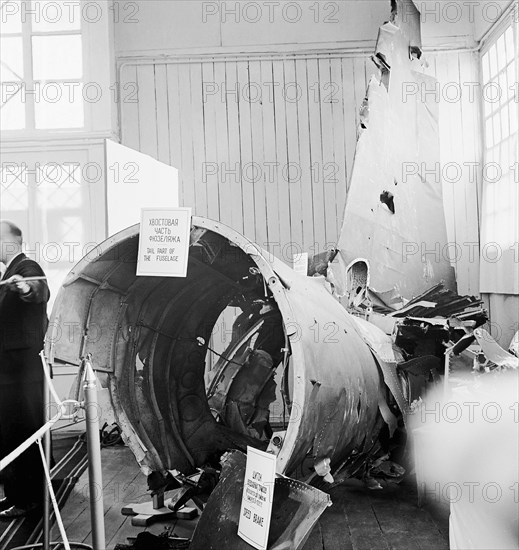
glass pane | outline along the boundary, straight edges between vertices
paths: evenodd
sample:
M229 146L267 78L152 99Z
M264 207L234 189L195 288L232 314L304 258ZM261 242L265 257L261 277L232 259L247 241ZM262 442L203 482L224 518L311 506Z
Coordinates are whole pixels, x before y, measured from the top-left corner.
M71 210L81 206L81 198L79 185L76 189L70 189L65 187L61 187L59 181L50 183L42 188L38 188L37 201L38 199L38 207L43 211L58 209L67 210ZM56 177L60 178L62 174L58 171Z
M26 165L7 161L4 161L1 166L1 183L0 187L1 201L1 211L0 218L5 218L9 219L8 212L25 211L28 207L28 185Z
M516 166L519 161L519 154L518 137L517 133L510 136L509 143L509 150L510 166ZM517 184L517 179L518 175L517 172L517 168L514 168L515 172L514 173L514 178ZM519 224L519 219L518 222Z
M2 62L0 69L0 79L2 82L22 80L24 75L23 70L23 52L22 37L2 37L0 41L0 58Z
M486 147L488 148L492 147L494 143L493 136L493 131L492 118L488 118L486 122L485 139L486 137Z
M502 108L501 113L501 125L502 135L503 139L505 139L510 135L509 124L509 110L508 105L506 105Z
M81 181L81 168L78 162L64 163L49 162L38 166L36 173L36 185L39 190L45 192L47 197L51 193L56 192L61 195L69 190L79 190ZM68 204L72 207L80 205L73 202L68 202L69 198L60 199L56 196L51 197L51 200L47 206L52 207L53 201L55 201L55 205L62 206ZM41 201L41 205L45 206L45 201Z
M518 102L519 98L519 86L517 81L517 77L515 69L515 63L512 62L507 68L507 79L509 88L508 89L508 93L509 97L513 98L516 103Z
M497 51L495 43L489 50L490 74L491 77L495 76L497 72Z
M489 70L490 72L489 65L489 56L488 52L483 55L482 60L482 74L483 82L484 84L488 82L490 77Z
M489 101L485 99L483 101L484 111L484 115L486 119L490 114L494 107L494 104Z
M494 111L499 108L500 100L503 94L502 90L500 87L497 77L486 84L484 91L484 101L489 105L490 111Z
M487 187L487 192L485 196L485 212L487 215L491 215L495 213L495 192L493 187ZM489 182L484 182L487 183Z
M511 163L509 153L509 142L510 138L504 138L499 149L499 158L498 162L502 168L503 173L505 173L510 169Z
M0 22L1 27L0 28L2 35L22 32L22 28L21 11L17 5L13 2L11 6L5 6L3 0L0 5L1 23Z
M507 56L507 60L510 61L514 59L514 58L517 54L515 51L514 44L512 27L511 26L506 30L505 35L506 48Z
M23 98L22 85L18 83L1 83L2 97L2 102L0 106L0 130L15 130L24 129L26 124L25 115L25 104L22 100Z
M38 206L37 219L36 225L39 230L40 239L46 243L44 263L51 285L56 291L66 274L83 255L84 233L85 221L82 217L83 197L84 190L81 177L81 163L75 160L64 162L48 162L37 167L36 174L35 202Z
M519 115L517 106L518 106L516 102L512 101L509 105L509 110L510 134L514 135L513 134L518 132L518 115Z
M501 180L503 172L500 161L501 156L500 153L500 146L494 148L493 160L487 162L485 168L484 173L484 177L490 182L495 184L500 182Z
M493 124L494 144L498 144L501 140L502 139L501 134L501 130L500 117L499 113L496 113L492 118L493 120Z
M41 101L35 102L35 121L37 129L80 128L84 126L84 104L82 94L82 84L70 82L64 83L49 82L36 84L41 87Z
M486 150L485 161L485 163L490 163L495 161L495 148L491 147Z
M37 0L32 7L35 11L35 15L32 19L32 30L35 32L47 32L80 30L81 24L82 11L79 0L72 1L68 0Z
M507 82L507 76L506 69L500 73L498 78L501 94L500 104L502 105L506 103L508 101L509 97L510 90L509 90Z
M24 164L11 162L4 160L1 166L0 203L0 218L9 220L16 224L23 229L27 227L28 223L28 186L26 166Z
M505 247L511 241L512 237L515 237L515 231L513 231L513 221L511 215L513 211L513 205L510 204L511 190L511 186L512 180L509 174L503 174L503 176L498 183L499 187L497 190L495 199L496 205L496 213L498 217L496 221L495 228L496 241Z
M506 65L506 61L505 40L503 33L498 39L496 44L497 48L498 64L498 69L500 70Z
M69 35L65 36L32 36L33 62L33 71L35 80L68 79L80 79L83 75L82 50L81 39L81 35Z
M66 275L83 255L84 245L83 229L86 221L82 218L80 210L64 208L56 208L45 210L40 210L40 218L41 222L40 229L41 240L46 243L42 249L42 265L48 277L50 287L55 296Z

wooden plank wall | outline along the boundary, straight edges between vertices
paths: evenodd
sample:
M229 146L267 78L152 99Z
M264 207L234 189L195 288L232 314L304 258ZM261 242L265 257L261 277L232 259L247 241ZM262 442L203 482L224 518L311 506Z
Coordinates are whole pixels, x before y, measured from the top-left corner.
M339 233L355 149L358 112L371 74L375 73L375 67L369 58L335 58L325 55L316 58L239 60L126 65L122 71L122 143L179 168L181 204L192 206L195 214L220 220L288 261L300 251L317 253L335 245ZM138 89L138 103L124 101L124 89L131 91L134 82Z
M216 59L188 62L156 60L142 63L126 61L121 71L121 121L122 143L179 168L181 204L193 206L194 213L222 221L289 263L293 255L303 251L315 254L334 246L339 234L355 150L359 110L370 76L377 71L368 55L339 57L324 53L312 57L297 55L291 60L264 55L246 60ZM462 82L477 81L477 53L462 52L428 56L430 63L429 72L440 80L440 135L442 143L442 167L447 162L480 162L478 103L470 101ZM461 243L464 252L453 259L461 292L478 293L479 265L469 254L470 243L479 241L477 185L470 182L470 172L465 168L460 181L444 184L447 222L450 240ZM465 92L458 102L445 101L445 84L458 83Z

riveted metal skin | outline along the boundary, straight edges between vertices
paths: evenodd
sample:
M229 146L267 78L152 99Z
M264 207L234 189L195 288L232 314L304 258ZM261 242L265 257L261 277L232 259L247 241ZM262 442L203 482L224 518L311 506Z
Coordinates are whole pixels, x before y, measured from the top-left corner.
M332 469L350 461L358 467L364 457L378 451L378 436L384 423L377 406L383 381L372 353L364 341L354 320L329 292L322 277L301 276L226 225L205 218L193 217L187 278L136 277L139 225L133 226L113 236L90 252L70 273L63 284L55 303L46 340L46 353L51 361L76 364L89 352L92 356L93 364L108 391L110 403L125 438L145 473L175 469L188 474L231 449L246 449L247 444L265 450L269 439L251 437L250 433L230 428L216 420L207 399L204 379L205 359L213 327L223 310L230 304L245 308L256 301L267 303L270 317L279 321L270 328L287 351L275 358L274 367L286 368L287 392L287 432L277 458L278 473L289 475L310 455L317 462L330 457Z

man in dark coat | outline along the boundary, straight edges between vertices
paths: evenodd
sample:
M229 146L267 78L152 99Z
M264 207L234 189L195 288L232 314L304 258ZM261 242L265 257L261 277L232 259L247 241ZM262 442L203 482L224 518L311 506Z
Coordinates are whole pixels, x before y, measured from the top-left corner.
M44 273L40 266L22 253L22 234L19 228L10 222L0 220L0 259L7 267L0 281L0 312L0 457L5 457L44 424L43 370L39 354L43 347L43 341L48 322L46 308L49 297L49 290L45 280L23 281L27 278L44 277ZM22 516L41 505L43 493L43 469L38 446L34 444L0 473L4 486L5 498L0 499L0 519L8 520Z

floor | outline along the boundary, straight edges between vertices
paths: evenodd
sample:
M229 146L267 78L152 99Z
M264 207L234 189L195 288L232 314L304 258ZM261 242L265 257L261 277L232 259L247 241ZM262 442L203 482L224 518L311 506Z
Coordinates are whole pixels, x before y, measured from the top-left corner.
M309 538L303 550L366 550L370 549L415 550L448 550L448 523L445 507L441 510L418 507L414 483L410 481L401 485L389 485L382 490L370 491L360 482L352 480L332 490L331 497L334 504L324 512ZM103 471L103 491L107 550L113 550L117 543L128 543L127 538L135 536L145 528L132 526L130 517L121 515L121 508L128 503L148 502L149 498L146 489L146 481L129 449L119 446L102 449ZM65 528L71 541L90 543L91 537L87 471L80 478L62 513ZM190 537L196 521L176 521L173 531L178 536ZM173 527L172 522L161 521L147 529L156 534ZM55 525L52 534L52 541L62 540Z
M381 490L370 490L365 488L364 484L356 480L350 480L342 485L334 488L330 493L333 505L325 511L314 528L303 550L377 550L381 549L402 550L448 550L448 510L447 506L421 508L417 507L417 498L415 484L407 481L402 485L390 485Z
M120 446L106 448L102 450L103 478L103 496L105 515L105 531L107 546L107 550L111 550L119 543L127 543L127 537L134 537L145 528L132 526L130 517L121 515L122 506L132 503L148 502L147 484L145 476L141 473L133 455L128 448ZM88 470L79 479L62 512L63 524L70 541L91 544L91 531L89 501ZM180 536L189 536L192 531L191 522L183 522L179 521L174 532ZM165 522L154 524L149 530L156 534L160 533L164 528ZM54 542L61 540L57 525L53 526L51 538Z

